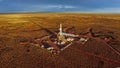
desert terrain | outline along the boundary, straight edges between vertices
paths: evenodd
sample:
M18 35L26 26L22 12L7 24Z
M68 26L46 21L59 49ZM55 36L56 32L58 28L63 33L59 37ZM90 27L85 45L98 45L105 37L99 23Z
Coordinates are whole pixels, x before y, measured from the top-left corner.
M107 46L105 46L103 42L98 39L94 38L93 39L88 41L85 45L80 45L76 43L73 44L69 47L63 51L59 54L54 55L50 53L46 50L36 46L28 44L30 43L36 38L38 38L45 35L48 35L48 33L43 30L41 30L41 26L49 29L53 31L55 31L59 29L59 26L60 22L63 26L64 27L69 27L74 26L76 30L77 34L78 33L86 32L87 29L91 27L95 33L96 32L100 31L103 33L113 34L111 35L114 36L115 40L120 41L120 14L100 14L80 13L10 13L6 14L0 14L0 68L115 68L120 67L120 55L117 54ZM113 44L110 45L115 48L119 51L120 51L120 44L115 45ZM39 24L40 26L36 25Z

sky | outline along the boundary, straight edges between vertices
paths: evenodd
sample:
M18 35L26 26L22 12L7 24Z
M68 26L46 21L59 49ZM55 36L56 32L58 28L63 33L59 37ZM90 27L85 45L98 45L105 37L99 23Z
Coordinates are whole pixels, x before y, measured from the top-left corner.
M120 13L120 0L0 0L0 13L15 12L95 12L110 13Z

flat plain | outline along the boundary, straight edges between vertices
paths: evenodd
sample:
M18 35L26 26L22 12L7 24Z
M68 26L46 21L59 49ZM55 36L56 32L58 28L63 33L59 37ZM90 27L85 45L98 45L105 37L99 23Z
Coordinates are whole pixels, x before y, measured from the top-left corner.
M54 55L50 53L46 50L39 47L37 47L33 45L29 45L29 43L35 39L48 34L48 33L43 30L41 30L41 27L47 28L53 31L55 31L59 29L59 24L61 23L63 26L63 28L67 27L71 27L74 26L76 30L77 33L87 32L85 31L89 28L93 28L94 32L99 32L97 31L106 32L111 32L115 39L119 41L120 41L120 14L98 14L92 13L94 14L86 13L16 13L8 14L10 13L6 14L0 14L0 68L111 68L120 67L120 65L118 61L120 61L120 56L116 55L112 50L103 44L98 40L88 41L90 42L86 43L86 46L78 45L79 44L74 44L68 48L57 55ZM81 49L87 52L93 53L93 54L105 57L105 59L100 57L96 57L91 55L88 55L87 53L80 51ZM115 48L119 51L120 51L120 45L111 45ZM107 58L114 60L116 60L116 62L114 61L106 61Z

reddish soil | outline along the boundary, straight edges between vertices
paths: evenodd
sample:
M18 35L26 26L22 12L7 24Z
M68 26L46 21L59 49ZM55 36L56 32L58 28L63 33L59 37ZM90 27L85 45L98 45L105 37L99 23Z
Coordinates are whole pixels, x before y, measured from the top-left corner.
M120 26L119 21L120 23L120 15L115 15L109 14L111 15L104 14L106 15L100 14L90 14L70 13L35 13L33 14L1 14L0 17L0 68L115 68L120 67L120 55L117 53L106 44L105 42L98 38L92 38L87 42L83 45L76 42L74 43L69 47L58 54L55 54L55 55L48 52L47 50L30 44L34 39L45 35L48 34L44 31L40 29L42 28L31 22L35 22L39 24L43 27L49 28L51 30L56 31L58 28L60 23L64 24L63 25L63 27L75 26L76 30L76 33L82 33L86 32L86 29L93 26L94 32L98 32L102 34L109 34L113 36L114 36L115 40L120 41L120 31L119 33ZM119 51L120 51L120 48L119 43L115 44L110 43L110 45Z

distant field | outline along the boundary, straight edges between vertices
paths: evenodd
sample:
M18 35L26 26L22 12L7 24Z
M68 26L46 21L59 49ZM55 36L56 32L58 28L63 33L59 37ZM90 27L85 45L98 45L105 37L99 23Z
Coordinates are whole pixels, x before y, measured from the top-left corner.
M44 35L45 33L46 32L38 30L41 29L40 28L40 27L33 23L31 22L34 22L42 26L42 27L49 28L59 28L59 24L62 23L63 25L63 27L68 27L75 26L77 30L77 32L83 32L88 28L92 27L94 30L95 31L111 31L115 32L115 33L117 37L117 39L119 39L120 41L120 30L119 32L120 26L120 15L104 14L90 14L74 13L35 13L31 14L27 13L29 14L1 14L0 17L0 36L3 37L5 36L6 37L12 38L18 36L23 36L33 38L35 37ZM34 31L35 29L40 31L35 31Z
M17 13L15 14L0 14L0 50L0 61L6 55L2 54L5 53L9 55L9 53L5 52L2 52L2 49L6 47L11 47L20 45L20 42L24 40L24 41L29 42L35 38L40 37L47 34L45 31L41 30L40 29L42 28L37 25L33 23L36 23L43 27L48 28L51 30L58 30L60 22L62 25L63 23L63 27L68 27L75 26L76 28L76 32L83 32L87 30L88 28L92 27L94 31L94 32L101 31L110 31L114 32L115 36L116 39L120 41L120 14L97 14L79 13L23 13L17 14ZM2 63L7 63L10 59L11 61L10 56L7 56L9 58L7 59L6 57L6 61L2 61ZM67 61L63 61L63 60L64 59L60 58L61 60L61 65L62 63L63 62L67 63ZM39 50L36 52L38 53L34 52L36 56L37 54L39 54ZM48 60L52 60L52 58L49 58L45 60L47 61ZM118 49L120 49L120 46L117 46ZM54 62L58 62L56 61L53 61L50 63ZM8 63L6 67L10 65ZM35 49L35 47L31 48L34 49ZM18 52L21 54L19 50ZM24 57L21 59L25 59ZM33 60L37 62L35 59ZM60 62L59 60L58 65ZM29 62L25 62L28 63L29 65ZM16 54L17 53L13 54L16 55ZM47 56L49 55L44 55ZM42 57L44 58L43 55ZM35 50L31 50L33 51ZM31 54L30 56L32 56ZM33 57L35 57L34 55ZM58 56L57 58L59 58ZM22 48L21 49L22 51Z

